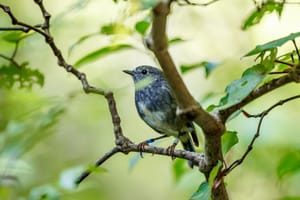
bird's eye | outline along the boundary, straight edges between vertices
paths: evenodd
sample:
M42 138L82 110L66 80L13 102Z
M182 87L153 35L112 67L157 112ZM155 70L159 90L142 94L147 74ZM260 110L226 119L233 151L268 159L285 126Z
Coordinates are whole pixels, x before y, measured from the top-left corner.
M140 72L145 75L146 73L147 75L147 71L148 70L144 69Z

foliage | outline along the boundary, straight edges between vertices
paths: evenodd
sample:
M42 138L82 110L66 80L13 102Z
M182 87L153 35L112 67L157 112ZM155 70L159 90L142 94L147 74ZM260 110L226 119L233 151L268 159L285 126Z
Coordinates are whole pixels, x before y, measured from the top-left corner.
M57 126L64 131L65 126L59 123L69 121L63 119L66 114L66 108L72 108L70 98L66 98L63 102L53 102L48 95L41 106L34 107L35 103L31 98L18 100L22 108L30 104L30 109L21 112L20 116L12 115L18 109L5 94L6 91L13 93L20 90L26 91L32 96L31 91L47 90L48 87L54 87L55 83L46 83L45 79L52 74L40 66L33 68L30 54L26 58L26 53L33 51L30 46L34 40L38 40L33 31L26 32L18 31L2 31L0 35L1 45L0 50L0 104L1 108L0 121L0 184L0 199L6 197L11 188L17 188L25 175L31 168L39 168L38 164L31 162L32 157L28 156L31 152L41 144L40 155L47 151L54 151L58 158L63 152L72 158L75 147L68 153L59 151L53 146L43 143L47 137L55 133ZM217 111L237 105L263 84L276 78L269 74L273 72L283 72L291 70L291 65L299 65L299 53L296 44L296 39L300 36L300 32L295 32L283 37L256 46L246 53L241 52L242 58L256 56L254 64L251 60L251 66L245 69L240 78L226 85L220 84L215 75L214 70L223 66L218 62L198 59L192 62L183 62L179 59L175 58L180 70L184 77L198 69L203 68L206 76L215 82L219 88L225 89L224 94L218 101L218 105L212 104L207 110L211 112ZM75 59L74 66L78 68L101 61L106 56L118 57L117 53L130 51L145 53L148 48L147 43L153 18L151 14L151 9L161 2L160 0L124 1L115 0L116 5L124 3L130 8L120 15L124 15L122 18L103 23L97 27L95 32L85 33L73 40L73 44L66 48L70 59ZM74 160L80 164L66 163L63 167L54 165L56 161L46 159L48 164L57 168L58 173L54 174L52 179L29 184L27 191L16 195L19 199L26 198L32 200L46 199L53 200L61 200L66 193L77 193L74 181L85 168L76 156ZM279 154L274 155L274 166L277 181L281 184L288 184L287 179L299 176L300 166L300 151L294 147ZM267 14L275 13L280 17L285 9L286 1L265 0L261 2L255 1L255 8L243 22L242 28L245 32L250 28L260 23ZM219 172L225 167L220 160L211 172L207 181L202 182L190 198L192 200L209 200ZM231 131L227 130L222 137L222 152L224 156L231 157L232 147L241 144L241 137L246 137L230 127ZM185 160L177 159L172 164L172 171L175 183L179 185L192 172L187 166ZM84 13L89 4L89 0L79 0L53 18L55 22L62 22L75 11ZM188 40L183 35L173 35L167 40L171 50L175 44L184 44ZM276 199L285 200L299 200L299 194L291 195L288 191L284 191L281 197ZM102 40L104 45L95 44L92 50L85 50L83 46L96 38ZM81 118L77 125L85 124L89 125L93 122L90 112L86 118L80 113ZM282 56L278 53L281 47L287 43L294 44L294 50L288 50ZM133 170L140 158L137 153L129 163L129 171ZM108 170L102 168L88 167L89 172L97 172L101 175ZM61 89L66 97L71 92L64 89L62 83L55 92L57 96ZM53 33L60 30L66 31L67 27L60 27L54 23ZM83 50L79 57L73 52ZM91 106L85 102L78 107ZM78 126L73 125L67 124L74 130ZM147 54L153 62L157 61ZM89 137L87 130L84 136ZM269 107L268 102L262 103ZM176 11L170 15L177 15ZM66 139L65 143L72 142ZM85 146L81 149L91 148ZM77 84L75 90L79 89ZM91 110L96 110L94 106ZM46 168L44 173L48 173Z
M269 0L261 2L261 5L257 5L256 9L255 9L245 21L241 28L244 30L246 30L251 27L261 22L262 18L267 14L275 12L277 13L279 17L281 16L285 3L285 1L280 1L278 2L274 0Z
M194 193L190 199L191 200L210 200L210 190L208 182L205 182L201 183L199 187L195 193Z
M31 69L32 68L27 67L29 63L25 62L26 63L23 63L19 66L13 65L15 64L10 63L10 65L2 65L0 68L0 87L8 88L12 88L16 85L20 88L26 88L31 89L35 84L40 86L42 87L44 83L44 76L40 71Z

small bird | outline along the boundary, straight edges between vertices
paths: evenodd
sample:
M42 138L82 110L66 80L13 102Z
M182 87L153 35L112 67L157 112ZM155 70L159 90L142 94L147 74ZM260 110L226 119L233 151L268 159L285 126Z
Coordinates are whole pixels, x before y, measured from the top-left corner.
M170 86L166 80L162 71L152 66L143 65L131 70L122 71L132 76L135 87L135 103L138 113L142 120L158 133L163 134L160 137L148 139L140 144L142 147L159 139L166 137L173 136L176 138L173 144L168 149L170 153L174 152L175 147L180 139L185 150L196 152L189 133L191 134L194 143L197 147L199 144L195 129L193 123L182 119L175 113L178 105ZM193 168L193 162L189 161L189 166Z

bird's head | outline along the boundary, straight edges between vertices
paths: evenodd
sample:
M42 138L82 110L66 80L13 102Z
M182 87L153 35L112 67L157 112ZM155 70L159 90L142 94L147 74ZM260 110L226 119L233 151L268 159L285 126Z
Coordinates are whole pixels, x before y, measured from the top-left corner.
M133 70L124 70L122 71L130 75L131 75L134 81L136 90L142 89L142 88L146 87L155 81L163 79L163 74L161 70L157 68L151 66L143 65L144 66L139 66Z

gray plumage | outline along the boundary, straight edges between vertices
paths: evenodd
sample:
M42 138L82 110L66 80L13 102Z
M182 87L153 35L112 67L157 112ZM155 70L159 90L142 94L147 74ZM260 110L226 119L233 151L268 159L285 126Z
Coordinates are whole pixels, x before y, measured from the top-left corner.
M156 68L150 66L142 65L131 71L129 70L124 70L124 72L131 75L133 79L135 87L135 102L137 110L141 118L152 128L159 133L165 135L169 136L173 136L179 139L182 143L185 150L191 151L195 151L193 144L190 137L189 132L191 133L193 140L196 146L198 146L198 140L196 134L195 129L192 123L183 120L176 115L177 104L176 100L168 83L165 79L162 71ZM189 163L191 167L192 167L192 163Z

